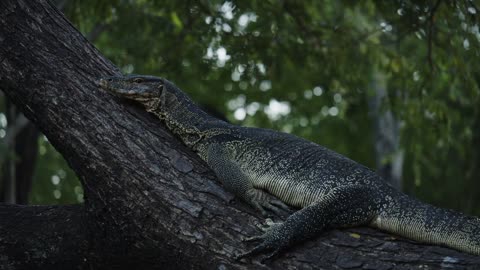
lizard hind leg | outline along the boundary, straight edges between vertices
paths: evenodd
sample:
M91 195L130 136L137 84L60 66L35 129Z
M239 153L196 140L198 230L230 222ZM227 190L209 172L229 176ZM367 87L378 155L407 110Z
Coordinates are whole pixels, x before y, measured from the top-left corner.
M233 160L228 150L224 146L217 144L211 144L208 149L208 155L207 162L222 182L225 188L261 212L263 216L268 216L268 210L278 215L282 215L282 211L289 213L290 209L281 201L273 198L264 191L253 187L251 178L242 170L237 162Z
M273 223L265 233L255 237L248 238L245 240L257 240L261 242L248 252L239 255L235 258L237 259L262 253L271 252L262 261L271 258L280 252L297 243L305 240L314 236L328 228L356 226L366 224L371 221L378 211L375 201L375 192L372 188L358 185L344 186L335 188L321 199L289 216L284 223Z

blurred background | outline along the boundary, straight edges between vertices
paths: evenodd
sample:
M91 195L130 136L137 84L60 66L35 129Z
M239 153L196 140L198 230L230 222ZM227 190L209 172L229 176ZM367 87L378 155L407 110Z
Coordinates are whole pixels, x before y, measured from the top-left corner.
M239 125L271 128L294 134L328 147L376 170L395 187L430 203L480 216L480 60L479 1L399 1L312 1L263 0L237 1L58 0L53 2L66 16L101 52L126 73L149 74L165 77L174 82L204 108ZM73 171L40 131L22 115L0 91L0 201L25 204L62 204L83 202L83 191Z

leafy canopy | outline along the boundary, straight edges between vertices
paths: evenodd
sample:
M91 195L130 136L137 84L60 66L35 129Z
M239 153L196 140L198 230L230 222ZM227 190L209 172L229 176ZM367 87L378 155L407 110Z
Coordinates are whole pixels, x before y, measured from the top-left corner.
M229 1L171 1L122 0L102 1L85 0L81 1L58 1L71 21L110 59L126 73L151 74L168 78L191 95L198 103L217 109L237 124L272 128L293 133L326 146L368 166L374 167L373 128L368 102L374 93L371 86L376 74L382 74L386 80L388 97L382 106L392 110L401 123L401 145L405 153L404 178L406 191L441 206L459 209L471 213L480 214L479 159L480 140L479 63L479 7L475 1L371 1L275 1L271 0Z

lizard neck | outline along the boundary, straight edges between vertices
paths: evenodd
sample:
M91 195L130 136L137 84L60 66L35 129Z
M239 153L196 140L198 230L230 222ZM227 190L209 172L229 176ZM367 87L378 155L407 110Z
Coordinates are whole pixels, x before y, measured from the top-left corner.
M154 110L152 105L151 112L164 121L168 129L182 140L185 145L194 150L196 150L200 142L213 136L230 132L228 126L231 125L208 114L199 108L191 99L172 84L166 84L158 104Z

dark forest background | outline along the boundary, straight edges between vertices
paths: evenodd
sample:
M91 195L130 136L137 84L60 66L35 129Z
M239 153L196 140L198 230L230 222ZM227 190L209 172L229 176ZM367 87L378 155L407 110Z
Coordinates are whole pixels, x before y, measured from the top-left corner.
M125 73L152 74L171 80L209 111L225 116L230 121L239 125L265 127L292 133L328 147L365 165L374 168L396 187L423 200L439 206L456 209L471 214L480 215L480 60L479 1L232 1L166 1L126 0L97 1L62 0L54 3L76 27ZM47 140L0 92L0 201L27 204L64 204L83 202L83 191L74 173Z

